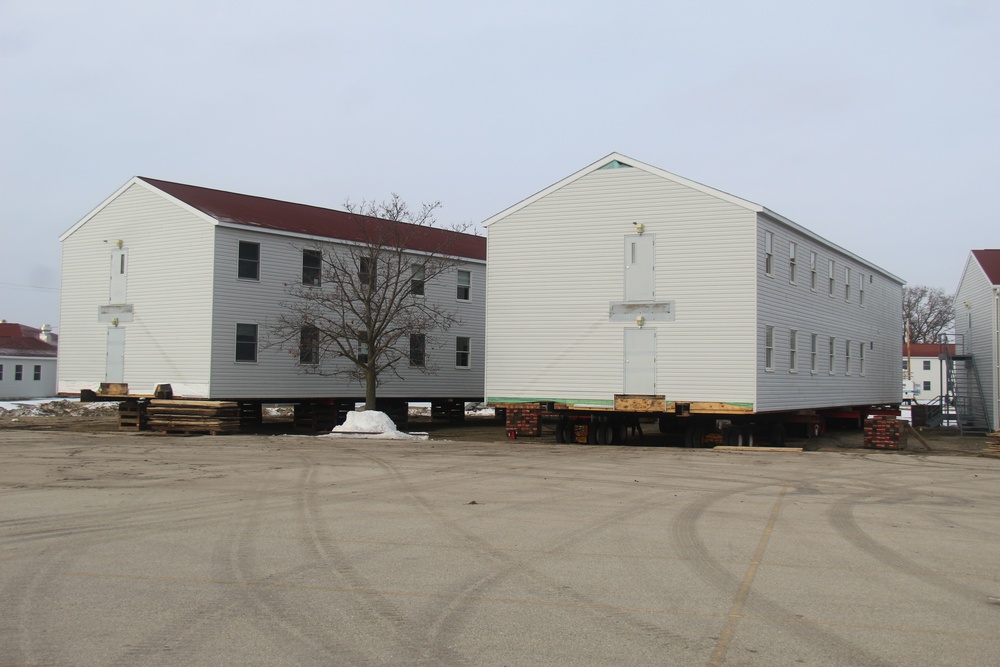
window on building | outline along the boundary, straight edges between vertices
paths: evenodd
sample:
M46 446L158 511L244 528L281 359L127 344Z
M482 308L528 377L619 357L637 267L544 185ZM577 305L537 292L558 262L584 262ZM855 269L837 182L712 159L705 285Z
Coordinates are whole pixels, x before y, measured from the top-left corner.
M426 340L425 334L411 334L409 348L409 365L415 367L424 367L426 359Z
M471 292L471 271L459 270L457 280L457 299L466 301L470 300Z
M831 375L835 373L835 337L830 337L829 340L828 358L829 372Z
M796 253L797 248L795 242L789 242L789 283L795 283L797 278Z
M33 381L40 381L42 378L42 365L34 365L33 370Z
M238 256L238 278L246 280L259 280L260 270L260 244L255 242L239 241Z
M375 259L367 257L360 257L358 264L359 268L358 277L361 285L371 288L375 287L376 273L377 268Z
M314 365L319 363L319 345L320 339L319 330L315 327L306 325L300 329L299 360L299 364L310 365Z
M933 363L929 360L923 360L922 365L923 370L926 371L930 371L931 369L931 363Z
M922 385L923 390L928 392L932 390L932 385L931 381L923 381L923 387Z
M306 285L320 285L322 273L322 253L320 250L308 249L304 249L302 255L302 282Z
M848 302L850 301L850 281L851 277L850 275L851 271L849 267L845 267L844 276L844 291L845 301Z
M23 365L15 365L15 372L14 377L15 381L21 381L23 378Z
M765 274L769 276L772 275L773 269L773 233L766 230L765 235Z
M411 265L411 275L410 294L416 296L425 296L425 267L418 265Z
M789 372L797 372L797 330L790 330L789 349Z
M471 339L468 337L456 337L456 367L461 368L469 368L471 364Z
M773 355L774 351L773 328L772 326L766 326L765 333L765 370L773 370Z
M238 362L257 362L258 325L246 323L236 323L236 343L235 360Z
M811 334L810 349L810 369L812 373L816 373L818 369L818 334Z
M815 251L810 251L810 288L815 291L817 287L817 255Z
M845 375L850 375L852 366L851 365L852 360L851 353L852 344L850 340L845 340Z
M902 370L904 370L904 371L908 369L908 360L904 359L902 361Z
M0 381L4 380L3 379L3 374L4 368L3 364L0 364Z
M358 362L362 364L368 364L368 344L362 341L357 341L357 352Z
M829 296L833 297L835 293L835 265L833 260L829 260Z
M860 375L865 375L866 371L865 347L865 343L859 343L859 362L860 366L859 371Z
M865 283L864 274L859 274L859 305L864 307L865 303L865 291L864 287Z

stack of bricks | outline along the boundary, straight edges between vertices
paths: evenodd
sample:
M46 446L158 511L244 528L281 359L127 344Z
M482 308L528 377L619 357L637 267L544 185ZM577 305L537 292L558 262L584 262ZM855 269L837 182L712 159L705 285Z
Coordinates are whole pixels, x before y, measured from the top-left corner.
M865 420L864 432L864 447L870 449L902 450L906 448L906 433L904 429L904 422L892 416L877 415Z
M509 438L524 437L541 437L541 421L542 411L538 408L533 408L518 407L506 409L506 427Z

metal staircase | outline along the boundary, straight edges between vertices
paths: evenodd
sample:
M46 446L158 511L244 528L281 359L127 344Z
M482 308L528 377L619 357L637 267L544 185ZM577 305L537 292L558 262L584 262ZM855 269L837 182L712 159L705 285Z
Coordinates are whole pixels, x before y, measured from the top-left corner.
M963 335L953 335L954 340L949 340L949 335L943 333L940 337L940 350L939 357L943 362L946 379L945 405L949 405L954 408L957 423L961 434L982 435L990 431L987 420L987 408L982 385L975 363L974 356L966 350Z

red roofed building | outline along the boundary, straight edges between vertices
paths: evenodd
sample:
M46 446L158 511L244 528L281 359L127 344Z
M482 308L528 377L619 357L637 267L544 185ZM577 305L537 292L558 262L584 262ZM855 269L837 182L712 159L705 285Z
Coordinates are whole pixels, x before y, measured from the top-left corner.
M57 335L53 334L49 325L43 325L40 329L20 324L0 321L0 400L15 400L56 396L57 355Z
M62 244L59 392L70 394L97 389L101 383L127 383L130 394L151 394L159 384L171 384L174 396L236 400L301 401L364 397L364 386L352 379L302 372L300 357L268 344L269 324L282 312L289 285L315 285L315 247L339 252L374 235L395 234L416 265L420 256L446 256L456 263L450 272L427 280L425 297L453 308L460 321L454 328L426 336L426 363L437 371L431 375L402 363L398 377L384 377L378 397L426 401L442 399L481 400L484 386L485 280L486 238L448 230L359 216L347 212L136 176L60 237Z
M988 431L1000 431L1000 249L979 249L971 251L963 272L955 298L956 363L954 364L956 401L964 430L973 432Z

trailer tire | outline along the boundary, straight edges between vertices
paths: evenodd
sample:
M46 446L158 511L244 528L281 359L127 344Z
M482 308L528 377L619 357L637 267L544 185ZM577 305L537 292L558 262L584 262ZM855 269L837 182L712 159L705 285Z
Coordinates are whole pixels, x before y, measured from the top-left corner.
M703 441L705 433L704 428L700 426L692 426L685 429L684 440L684 446L687 448L699 448L703 446Z
M614 436L612 445L626 445L628 441L628 429L627 424L623 421L621 421L613 424L613 430Z
M739 446L749 447L753 447L754 439L752 426L739 428Z
M556 425L555 434L556 443L563 444L567 442L567 423L569 420L564 416L560 417ZM570 433L572 433L572 427L570 426Z
M596 440L598 445L605 446L612 444L612 434L611 425L606 422L602 422L596 425Z

